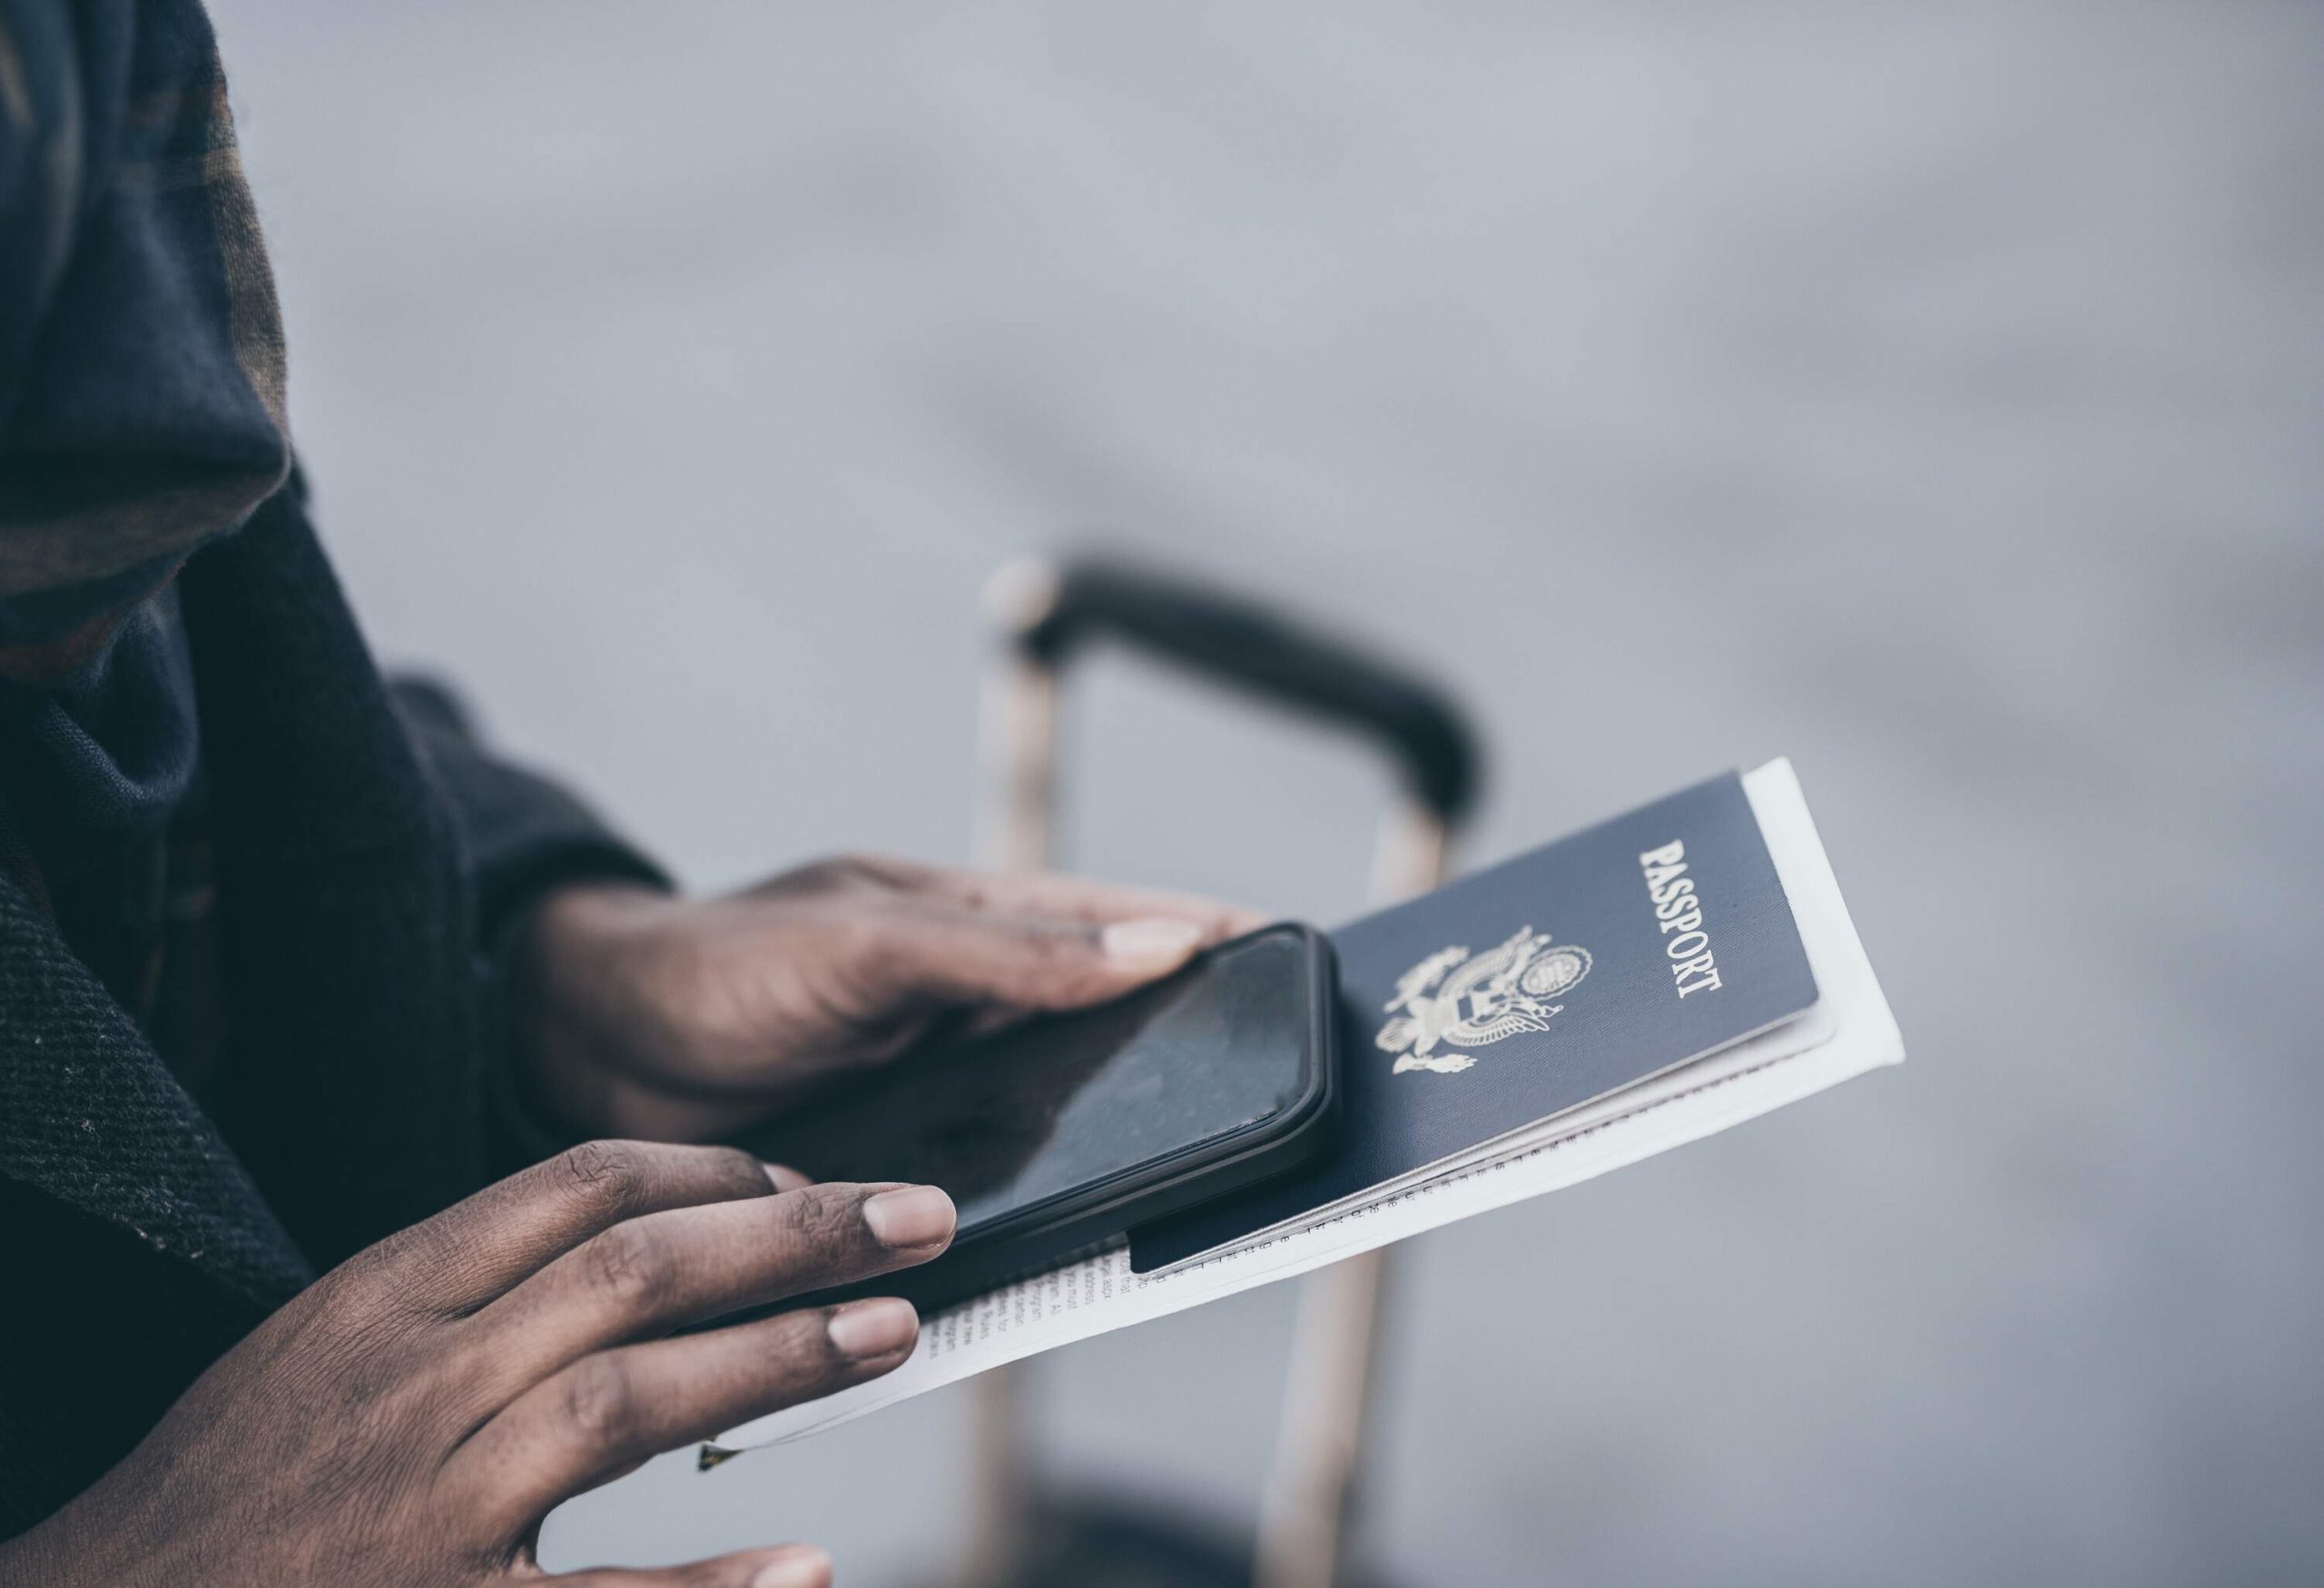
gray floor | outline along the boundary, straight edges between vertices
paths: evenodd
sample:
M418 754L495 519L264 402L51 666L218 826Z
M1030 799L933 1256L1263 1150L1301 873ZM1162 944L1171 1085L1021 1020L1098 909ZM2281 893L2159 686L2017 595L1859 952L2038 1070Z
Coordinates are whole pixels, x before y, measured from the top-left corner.
M846 845L958 857L967 846L978 581L1005 554L1087 528L1371 630L1467 692L1498 751L1477 856L1502 853L1728 764L1792 755L1913 1050L1913 1063L1719 1139L1410 1248L1370 1546L1413 1583L2261 1583L2312 1576L2324 1548L2324 1279L2317 949L2324 746L2324 12L2302 4L1819 5L1585 0L1560 6L783 7L216 0L292 329L294 413L343 569L384 652L455 668L510 742L567 771L704 887ZM1356 756L1110 666L1077 700L1076 863L1334 919L1355 908L1380 778ZM657 1560L794 1534L829 1542L854 1588L897 1583L946 1550L973 1452L956 1395L700 1477L665 1461L556 1516L549 1561ZM1290 1297L1268 1292L1051 1357L1038 1382L1049 1466L1240 1515L1265 1460Z

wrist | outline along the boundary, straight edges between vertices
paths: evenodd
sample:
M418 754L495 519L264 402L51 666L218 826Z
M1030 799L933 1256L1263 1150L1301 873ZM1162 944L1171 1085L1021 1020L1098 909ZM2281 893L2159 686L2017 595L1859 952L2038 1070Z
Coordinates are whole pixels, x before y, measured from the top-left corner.
M568 884L542 899L517 925L505 952L502 985L508 1058L523 1095L561 1122L585 1135L645 1133L625 1128L643 1057L665 1038L654 1028L653 1010L637 991L636 962L652 929L677 903L669 894L627 881Z
M765 1116L764 1099L691 1080L703 1068L684 1011L690 1001L673 991L688 985L685 920L697 906L643 883L625 881L570 885L543 899L517 932L506 967L507 1040L520 1096L578 1135L676 1141L721 1140Z

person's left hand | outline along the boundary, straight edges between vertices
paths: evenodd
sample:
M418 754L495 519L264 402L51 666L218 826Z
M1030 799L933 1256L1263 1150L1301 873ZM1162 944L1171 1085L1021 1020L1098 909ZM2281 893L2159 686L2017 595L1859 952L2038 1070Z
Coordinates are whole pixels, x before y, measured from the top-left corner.
M727 897L693 902L630 884L572 886L536 908L517 943L511 979L514 1038L529 1083L568 1123L590 1132L675 1140L714 1140L767 1116L804 1083L893 1059L949 1021L985 1030L1033 1011L1071 1009L1105 1001L1181 966L1196 949L1265 923L1265 916L1225 905L1066 876L984 874L885 859L850 857L817 863Z

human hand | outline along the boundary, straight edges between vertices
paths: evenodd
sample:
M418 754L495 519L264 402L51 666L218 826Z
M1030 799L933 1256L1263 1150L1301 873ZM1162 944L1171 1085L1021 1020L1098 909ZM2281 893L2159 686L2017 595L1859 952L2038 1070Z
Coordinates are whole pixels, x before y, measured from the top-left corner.
M810 865L725 898L690 902L630 884L571 887L539 906L518 944L513 980L516 1044L532 1085L556 1112L586 1129L665 1139L714 1139L756 1122L804 1083L895 1058L949 1021L985 1030L1030 1012L1098 1004L1179 967L1196 949L1265 923L1260 914L1180 896L1062 876L990 874L853 856Z
M808 1187L735 1149L610 1141L584 1145L502 1182L351 1258L288 1304L201 1377L123 1463L48 1522L0 1547L0 1582L115 1588L207 1583L461 1588L527 1582L565 1588L826 1588L829 1560L808 1545L751 1551L667 1569L543 1574L531 1554L540 1520L561 1501L633 1470L655 1454L889 1371L911 1355L919 1324L911 1304L891 1297L803 1309L707 1332L665 1338L678 1326L927 1261L950 1243L955 1218L950 1200L933 1188L829 1183Z

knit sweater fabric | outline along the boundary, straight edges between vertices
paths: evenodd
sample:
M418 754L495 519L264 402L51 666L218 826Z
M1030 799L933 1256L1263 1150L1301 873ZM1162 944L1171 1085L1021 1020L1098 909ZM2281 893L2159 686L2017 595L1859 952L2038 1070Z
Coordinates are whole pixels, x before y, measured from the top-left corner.
M543 892L583 876L660 880L653 868L556 788L488 755L440 688L390 689L367 650L294 489L284 489L238 534L196 552L179 580L202 731L218 902L217 950L228 1028L218 1070L197 1103L28 890L0 874L0 1539L47 1516L125 1455L201 1371L324 1268L517 1166L540 1130L504 1129L491 1112L493 944Z

